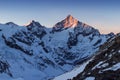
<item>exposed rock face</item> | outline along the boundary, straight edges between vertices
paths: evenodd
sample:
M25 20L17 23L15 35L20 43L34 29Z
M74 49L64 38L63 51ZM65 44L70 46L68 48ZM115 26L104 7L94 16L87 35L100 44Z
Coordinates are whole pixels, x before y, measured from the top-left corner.
M65 20L63 20L63 26L64 28L71 27L76 27L78 23L78 20L74 18L70 15L69 14ZM56 27L58 26L57 24Z
M6 72L8 68L8 64L4 63L5 62L0 61L0 73L5 72Z
M40 38L41 38L46 34L45 27L40 24L39 22L36 22L33 20L27 25L26 26L29 31L30 32L36 36Z
M106 43L101 46L99 52L93 57L89 63L85 68L83 72L82 72L72 79L73 80L84 80L88 77L94 77L95 79L96 80L120 80L120 74L119 76L120 70L120 34L118 34L113 38L112 38L106 42Z
M11 38L7 38L9 39L7 40L4 35L2 35L2 36L4 40L6 45L12 48L14 48L23 52L29 55L33 55L33 54L32 50L26 49L25 49L20 45L18 45L14 39L15 38L9 37Z
M0 61L0 73L5 73L12 77L12 75L9 70L9 64L8 63L4 61Z
M73 47L71 46L76 46L77 42L78 44L78 38L76 34L75 36L75 34L70 32L69 35L68 42L67 43L69 48Z

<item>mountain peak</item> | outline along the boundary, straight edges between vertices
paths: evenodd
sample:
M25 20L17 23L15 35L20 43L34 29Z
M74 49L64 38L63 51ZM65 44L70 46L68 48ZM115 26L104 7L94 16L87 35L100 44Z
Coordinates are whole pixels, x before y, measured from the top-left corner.
M68 15L63 21L65 29L67 27L76 27L78 23L78 20L73 17L72 15Z
M29 26L41 26L41 24L40 23L33 20L31 20L28 24L24 25L28 27Z
M76 34L83 33L86 35L93 33L93 34L98 35L100 34L98 30L94 28L93 27L86 24L77 20L77 19L70 15L68 15L65 19L60 22L59 22L56 24L55 25L52 30L52 32L57 32L65 30L69 28L73 28Z
M69 15L65 18L68 19L75 19L72 15Z
M68 15L65 19L60 22L59 22L56 24L55 24L54 28L58 29L67 28L73 28L77 26L79 21L72 16L70 15Z
M36 21L35 20L31 20L30 23L35 23Z

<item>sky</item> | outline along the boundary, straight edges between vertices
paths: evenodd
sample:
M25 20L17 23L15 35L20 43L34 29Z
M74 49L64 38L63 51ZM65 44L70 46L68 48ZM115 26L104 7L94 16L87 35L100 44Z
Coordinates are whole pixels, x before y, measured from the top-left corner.
M34 20L40 22L43 26L52 27L58 22L64 19L67 15L71 14L74 17L80 21L92 26L95 28L99 29L101 33L107 33L112 32L116 33L120 32L120 11L120 0L0 0L0 23L13 22L17 24L22 25L26 24L32 20Z

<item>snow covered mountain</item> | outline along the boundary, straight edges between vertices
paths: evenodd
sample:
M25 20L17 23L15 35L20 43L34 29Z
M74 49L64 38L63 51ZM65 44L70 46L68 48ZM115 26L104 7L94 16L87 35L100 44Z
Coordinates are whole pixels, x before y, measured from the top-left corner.
M98 30L86 24L81 22L69 15L69 16L60 22L59 22L52 28L47 28L43 26L38 22L34 21L31 21L28 25L24 26L19 26L11 22L4 24L0 24L0 72L2 76L1 78L0 76L0 80L4 78L4 80L12 79L16 79L17 78L21 80L47 80L71 70L76 66L79 65L92 56L99 48L99 46L106 42L108 39L114 36L114 34L105 34L107 35L100 34ZM7 75L8 78L6 78Z
M120 33L118 34L114 37L110 39L104 44L101 46L100 47L99 51L90 59L77 67L71 71L67 73L62 75L55 78L54 80L69 80L67 79L72 80L120 80L120 74L119 76L120 70Z

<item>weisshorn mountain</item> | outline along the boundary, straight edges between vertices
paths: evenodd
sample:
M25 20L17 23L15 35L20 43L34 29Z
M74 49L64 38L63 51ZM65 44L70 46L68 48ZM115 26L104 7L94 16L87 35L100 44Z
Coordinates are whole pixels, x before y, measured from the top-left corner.
M100 34L100 32L96 29L86 24L81 22L74 18L70 15L68 15L65 19L57 23L52 27L54 28L49 28L42 26L39 22L33 21L31 21L28 25L24 26L20 26L13 23L14 22L9 22L5 24L0 24L0 80L48 80L52 79L57 76L66 72L70 71L77 66L81 65L83 62L89 60L92 56L96 54L96 51L98 51L101 45L114 36L114 34ZM106 66L116 64L116 61L115 63L107 64L107 63L111 57L109 56L115 55L117 58L117 54L115 54L114 55L114 50L110 49L110 52L113 52L111 55L107 54L107 48L102 53L100 56L101 59L99 60L99 56L94 58L96 59L92 62L88 64L93 64L93 66L86 68L83 73L80 74L76 77L79 78L79 75L92 76L96 76L97 78L97 74L100 69L96 67L103 67L101 70L105 72L104 66ZM97 64L98 60L101 61L97 66L92 69L91 68ZM104 57L108 57L108 60L104 61ZM81 77L80 80L84 79L86 77ZM101 58L102 54L104 55L103 59ZM100 76L102 76L102 73L103 72L100 72ZM107 68L108 71L111 68ZM106 45L110 46L109 43ZM91 73L90 69L91 70L93 71ZM76 80L76 78L72 79ZM105 62L106 62L106 64L104 65ZM103 74L107 74L105 73L103 73Z

